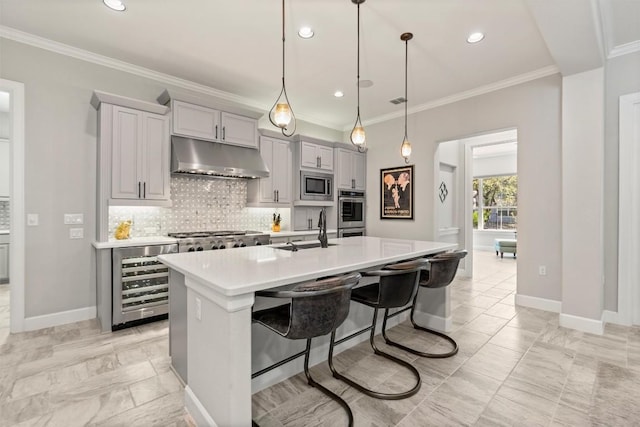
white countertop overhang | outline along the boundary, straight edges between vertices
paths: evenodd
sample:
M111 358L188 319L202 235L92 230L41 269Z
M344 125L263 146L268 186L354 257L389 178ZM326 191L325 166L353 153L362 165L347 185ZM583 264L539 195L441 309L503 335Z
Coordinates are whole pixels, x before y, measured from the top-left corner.
M330 239L328 243L336 245L322 248L301 249L295 252L264 246L237 248L232 251L209 251L159 255L159 260L168 266L210 288L217 293L229 297L237 296L275 287L282 286L315 279L320 276L327 276L363 270L373 267L456 248L457 244L447 243L384 238L365 236L335 239Z

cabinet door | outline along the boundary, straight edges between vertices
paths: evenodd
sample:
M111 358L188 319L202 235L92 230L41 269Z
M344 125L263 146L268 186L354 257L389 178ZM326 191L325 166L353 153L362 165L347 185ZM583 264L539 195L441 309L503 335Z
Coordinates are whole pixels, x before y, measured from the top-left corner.
M181 101L173 101L173 133L175 134L207 140L217 140L221 138L220 119L220 112L214 109L186 103Z
M259 183L260 193L259 201L262 203L273 203L275 202L274 175L276 173L274 169L273 148L275 140L261 136L260 143L260 150L261 156L265 162L270 172L269 177L261 178Z
M289 204L292 200L292 157L290 144L286 141L277 140L273 140L273 167L271 170L271 174L273 178L273 189L276 190L277 203L284 204Z
M337 162L336 166L337 170L336 179L337 185L339 189L351 189L353 185L352 170L352 152L347 150L341 149L337 149Z
M293 229L297 231L300 230L305 230L309 229L309 221L308 210L307 208L295 207L294 210L294 225Z
M331 171L333 170L333 148L324 146L317 146L317 151L320 158L320 168L324 170Z
M0 199L9 197L10 189L10 146L9 141L4 139L0 139Z
M253 148L258 148L257 127L257 120L250 118L229 113L223 112L221 114L221 121L222 131L220 136L223 142L232 143L238 145L247 146Z
M366 188L366 155L361 153L352 153L352 174L355 184L355 189L364 191Z
M300 162L302 167L314 168L318 168L320 164L319 158L317 152L316 145L312 143L302 141L300 144Z
M168 117L150 113L143 113L142 118L143 134L141 142L142 146L142 157L143 165L141 173L141 179L143 186L142 198L153 200L168 200L170 197L170 178L169 165L170 147L169 142L170 138Z
M9 244L0 244L0 283L8 281L9 277Z
M142 184L138 174L141 165L140 160L141 155L140 144L138 144L142 137L141 116L143 112L123 107L113 106L112 149L112 160L111 197L115 199L137 199L141 196Z

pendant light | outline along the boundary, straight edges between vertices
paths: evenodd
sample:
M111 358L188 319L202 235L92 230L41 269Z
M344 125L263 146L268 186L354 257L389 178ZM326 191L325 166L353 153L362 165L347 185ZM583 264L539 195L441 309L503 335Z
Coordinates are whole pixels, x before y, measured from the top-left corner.
M366 139L364 127L362 125L360 117L360 64L360 4L366 0L350 0L357 5L357 117L352 131L350 137L352 144L357 147L359 152L365 152Z
M285 0L282 0L282 89L277 99L269 113L269 121L275 126L281 129L283 136L291 136L294 134L296 127L296 121L295 116L289 102L285 85Z
M404 138L401 147L401 154L403 158L404 156L405 163L409 163L409 159L412 151L411 144L408 139L407 130L407 111L408 103L407 92L408 70L408 41L413 38L413 33L403 33L400 38L405 42L405 106Z

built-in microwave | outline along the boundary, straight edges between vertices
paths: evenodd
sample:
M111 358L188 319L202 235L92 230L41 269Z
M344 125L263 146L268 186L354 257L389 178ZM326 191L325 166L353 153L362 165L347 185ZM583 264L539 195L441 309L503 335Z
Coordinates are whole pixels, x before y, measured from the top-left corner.
M333 193L332 189L333 183L333 175L306 171L300 171L300 200L319 201L333 201Z

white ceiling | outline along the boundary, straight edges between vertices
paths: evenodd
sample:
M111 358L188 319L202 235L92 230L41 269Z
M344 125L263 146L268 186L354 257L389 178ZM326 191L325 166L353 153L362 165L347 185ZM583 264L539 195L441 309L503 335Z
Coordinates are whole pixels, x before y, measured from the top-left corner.
M415 110L465 93L551 73L558 69L567 49L556 48L558 38L577 37L587 31L601 35L597 22L604 23L603 45L609 51L616 46L640 41L640 0L577 0L585 13L577 14L557 7L559 0L369 0L361 5L361 79L373 80L374 86L361 90L361 116L365 123L404 113L404 105L393 105L388 101L404 95L404 43L400 39L401 32L412 32L415 38L409 42L409 110ZM128 11L121 13L109 10L98 0L0 0L0 24L5 35L14 29L208 86L243 98L268 110L280 91L281 67L281 0L124 0ZM287 40L286 87L293 109L299 118L338 129L348 129L355 119L356 92L356 6L349 0L286 0L286 26ZM295 34L301 25L310 25L317 35L305 41ZM485 40L475 45L466 43L467 34L478 30L486 33ZM561 15L562 28L554 28L558 21L548 17ZM332 95L338 88L346 94L340 100ZM575 63L575 52L568 58Z

